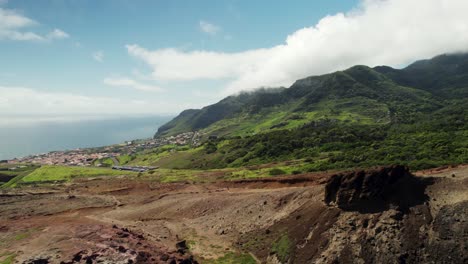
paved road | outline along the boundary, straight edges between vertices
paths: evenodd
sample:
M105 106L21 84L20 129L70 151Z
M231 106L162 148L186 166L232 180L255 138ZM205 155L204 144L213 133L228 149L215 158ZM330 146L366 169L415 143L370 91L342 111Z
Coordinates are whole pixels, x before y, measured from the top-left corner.
M114 166L119 166L119 162L115 157L111 157L112 160L114 164Z

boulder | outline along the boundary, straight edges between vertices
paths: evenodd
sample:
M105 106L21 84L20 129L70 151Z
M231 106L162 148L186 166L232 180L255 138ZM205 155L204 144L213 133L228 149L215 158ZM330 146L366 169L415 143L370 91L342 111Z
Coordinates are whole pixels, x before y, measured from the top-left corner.
M187 245L186 240L182 240L176 243L177 252L182 253L180 254L185 254L185 252L189 249Z

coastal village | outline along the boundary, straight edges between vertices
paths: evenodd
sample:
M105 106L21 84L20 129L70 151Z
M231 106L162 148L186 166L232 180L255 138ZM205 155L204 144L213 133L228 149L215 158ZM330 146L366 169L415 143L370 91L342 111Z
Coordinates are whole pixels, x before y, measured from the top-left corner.
M81 166L90 166L94 160L120 155L118 153L108 152L88 153L88 150L84 149L75 149L77 150L65 151L56 151L42 154L32 155L22 158L18 158L7 161L14 164L19 163L28 163L46 165L58 165Z
M167 145L175 145L182 146L184 145L199 146L202 134L203 133L198 132L189 132L178 134L173 136L151 139L128 141L121 144L114 145L96 148L76 149L74 150L58 151L27 156L6 161L11 164L26 163L48 165L86 166L94 166L94 161L105 158L113 158L123 154L131 155L144 150L152 149ZM117 167L116 167L116 169L122 169Z

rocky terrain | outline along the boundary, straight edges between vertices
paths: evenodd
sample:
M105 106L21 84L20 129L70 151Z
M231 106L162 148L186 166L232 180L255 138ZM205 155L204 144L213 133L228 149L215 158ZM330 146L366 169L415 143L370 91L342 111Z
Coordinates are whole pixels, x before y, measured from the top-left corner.
M468 219L468 165L413 173L401 165L371 170L303 174L262 179L200 183L160 183L134 177L98 177L51 185L2 190L0 194L0 263L467 263Z

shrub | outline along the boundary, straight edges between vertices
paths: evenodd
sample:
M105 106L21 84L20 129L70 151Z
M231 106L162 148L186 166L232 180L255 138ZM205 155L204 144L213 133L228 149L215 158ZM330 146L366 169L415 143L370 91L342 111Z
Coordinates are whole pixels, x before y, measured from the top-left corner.
M291 242L287 234L284 234L272 245L271 252L272 253L276 254L279 259L282 263L286 263L289 258L291 247Z
M275 168L269 171L269 175L274 176L279 175L283 175L287 173L283 170L278 168Z

